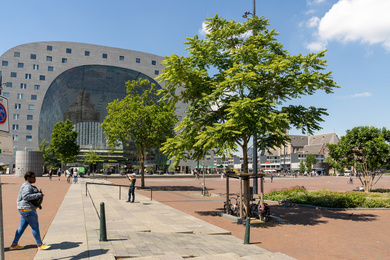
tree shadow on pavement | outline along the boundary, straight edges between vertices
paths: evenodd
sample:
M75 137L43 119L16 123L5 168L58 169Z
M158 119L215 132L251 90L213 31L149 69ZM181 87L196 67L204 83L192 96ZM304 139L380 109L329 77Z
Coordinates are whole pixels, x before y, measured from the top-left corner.
M203 190L202 187L188 186L155 186L157 187L152 187L154 192L155 191L199 191L199 192ZM151 187L145 187L147 188L145 189L150 189ZM209 190L209 191L214 189L212 189L206 188Z
M271 215L277 216L287 224L294 225L315 225L328 223L328 219L348 220L353 221L374 221L377 219L377 215L364 213L360 213L359 211L354 211L354 212L342 210L335 210L310 208L295 206L291 207L287 207L271 206Z

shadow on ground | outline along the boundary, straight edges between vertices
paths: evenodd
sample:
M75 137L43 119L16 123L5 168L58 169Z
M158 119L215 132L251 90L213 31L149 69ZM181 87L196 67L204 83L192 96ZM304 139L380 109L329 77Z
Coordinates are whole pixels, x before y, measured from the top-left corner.
M199 192L203 190L202 187L188 186L158 186L154 187L145 187L144 189L149 190L147 189L153 188L153 191L187 191L192 192L197 191ZM208 189L210 191L214 189ZM142 190L144 190L143 189L139 189Z
M286 223L292 225L315 225L327 223L329 222L325 219L334 219L356 221L363 222L374 221L377 219L377 215L364 213L360 213L359 211L351 212L352 211L337 210L321 209L301 207L297 206L289 207L271 206L271 214L276 216L283 220Z

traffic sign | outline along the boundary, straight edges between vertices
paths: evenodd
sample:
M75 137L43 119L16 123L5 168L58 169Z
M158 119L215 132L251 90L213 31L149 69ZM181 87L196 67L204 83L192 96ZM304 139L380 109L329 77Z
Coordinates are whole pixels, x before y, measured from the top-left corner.
M0 124L4 124L6 121L7 117L7 113L6 109L2 103L0 103Z
M9 132L9 128L8 111L8 99L2 96L0 96L0 131L7 132Z

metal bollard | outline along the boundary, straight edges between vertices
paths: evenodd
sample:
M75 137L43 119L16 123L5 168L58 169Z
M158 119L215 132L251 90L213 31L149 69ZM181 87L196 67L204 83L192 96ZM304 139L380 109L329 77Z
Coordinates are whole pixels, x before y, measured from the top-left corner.
M106 224L105 213L104 202L101 202L100 205L100 241L108 241L107 239Z
M244 240L244 244L249 244L250 242L250 217L247 217L246 222L245 236Z
M152 195L153 187L151 187L151 202L152 200Z

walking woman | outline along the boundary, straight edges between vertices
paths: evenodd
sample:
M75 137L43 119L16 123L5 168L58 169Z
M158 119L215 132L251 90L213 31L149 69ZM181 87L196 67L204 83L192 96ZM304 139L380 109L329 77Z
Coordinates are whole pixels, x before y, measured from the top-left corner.
M31 172L27 172L24 176L25 181L22 185L19 192L17 200L17 207L20 214L21 215L20 226L16 231L14 239L10 248L11 250L22 249L25 247L18 245L18 242L28 225L32 228L32 233L36 241L37 245L39 249L46 249L50 248L50 245L44 245L41 239L39 228L38 216L36 210L37 206L33 205L32 201L42 198L45 195L34 186L32 184L36 182L36 178L35 173Z

